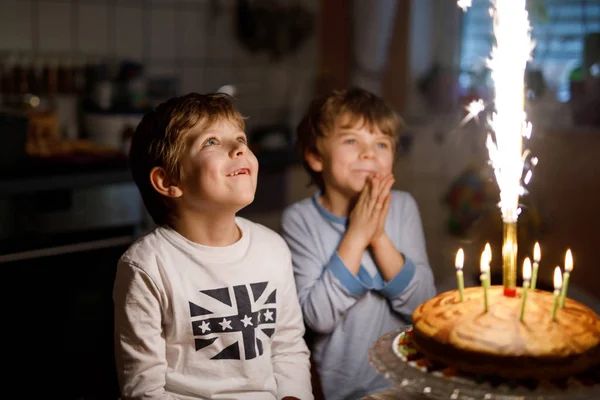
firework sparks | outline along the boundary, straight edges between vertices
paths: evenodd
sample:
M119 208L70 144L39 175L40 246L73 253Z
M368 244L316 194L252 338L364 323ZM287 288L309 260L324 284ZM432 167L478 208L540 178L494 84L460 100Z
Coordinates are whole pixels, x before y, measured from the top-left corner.
M531 135L531 125L526 120L524 109L524 76L526 64L530 57L532 46L530 35L530 28L525 0L496 0L493 14L496 45L493 49L489 62L495 87L495 96L494 103L496 111L492 116L492 127L496 141L493 147L488 140L488 147L500 190L500 206L503 218L508 221L516 221L520 193L522 192L521 179L523 170L522 139Z
M488 134L486 145L500 192L500 208L504 220L516 221L519 197L523 192L521 178L523 174L524 162L522 143L523 138L530 139L532 127L526 119L524 108L524 76L526 64L530 57L533 46L530 36L530 28L525 0L494 0L490 13L493 18L496 43L487 64L491 69L495 95L494 102L495 111L489 121L493 134ZM462 126L478 116L486 107L482 99L470 103L466 108L468 113L458 125ZM471 0L458 0L457 5L464 11L473 4Z
M468 8L472 6L472 0L458 0L457 3L458 7L460 7L464 13Z
M478 99L480 100L473 101L468 105L465 108L468 112L466 116L460 121L459 126L463 126L471 120L475 118L478 122L478 115L485 110L485 105L482 99Z

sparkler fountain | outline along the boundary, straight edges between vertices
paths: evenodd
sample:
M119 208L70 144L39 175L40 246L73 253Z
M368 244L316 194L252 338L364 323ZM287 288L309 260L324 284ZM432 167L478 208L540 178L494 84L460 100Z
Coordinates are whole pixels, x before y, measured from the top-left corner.
M504 295L509 296L516 296L517 220L520 212L519 199L524 192L522 181L524 163L529 151L523 152L522 143L524 137L530 138L531 124L527 122L524 110L524 100L525 90L524 79L526 64L529 59L533 46L530 36L530 28L526 6L526 0L492 0L494 7L490 10L493 20L496 43L492 50L488 64L491 69L495 95L494 102L495 110L489 122L493 132L488 134L486 142L490 160L500 191L500 207L503 223L503 234L502 257ZM458 0L457 5L465 11L471 4L471 0ZM470 106L470 110L481 110L481 107ZM526 176L527 182L531 177L530 170Z

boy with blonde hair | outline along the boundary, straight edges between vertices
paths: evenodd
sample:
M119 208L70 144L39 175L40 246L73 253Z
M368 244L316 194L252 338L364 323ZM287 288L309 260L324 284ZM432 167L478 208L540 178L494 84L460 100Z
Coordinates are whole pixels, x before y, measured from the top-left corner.
M314 196L289 206L283 213L282 234L291 249L297 289L306 324L314 334L310 345L326 400L357 399L389 387L391 383L369 364L368 349L382 334L411 325L411 315L415 307L435 294L433 277L427 258L423 232L417 204L408 192L390 190L394 181L392 171L402 121L380 98L362 89L352 89L333 92L314 101L297 129L297 145L307 171L319 190Z
M114 286L115 318L115 343L118 375L122 399L312 399L308 350L303 339L304 327L293 278L290 252L281 237L267 228L235 216L238 211L253 201L257 184L258 162L247 146L244 121L227 94L191 94L164 102L143 118L132 139L130 157L132 174L148 210L158 227L132 245L120 259Z

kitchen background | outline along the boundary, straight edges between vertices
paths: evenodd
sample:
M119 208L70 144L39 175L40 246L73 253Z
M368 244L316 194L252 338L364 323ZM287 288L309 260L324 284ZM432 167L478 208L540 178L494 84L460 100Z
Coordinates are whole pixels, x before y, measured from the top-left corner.
M430 261L440 290L453 287L453 260L457 247L465 247L467 281L476 285L477 255L487 240L499 256L501 227L484 144L485 133L481 123L458 128L467 101L478 97L489 98L489 73L483 61L492 47L488 0L474 0L472 9L466 15L450 0L0 0L0 257L7 315L3 331L14 382L26 397L41 397L113 399L118 397L112 349L112 283L118 257L137 236L152 228L127 170L126 152L130 135L145 111L170 96L190 92L226 91L234 94L247 120L249 138L262 166L255 203L240 213L277 230L284 206L313 194L293 149L293 130L310 99L317 93L355 83L380 94L405 117L409 129L401 141L395 188L411 191L420 206ZM595 249L600 233L600 193L599 64L600 1L532 0L539 8L532 12L537 51L528 70L528 114L535 128L528 146L540 160L524 203L525 213L520 220L521 258L530 254L533 240L540 240L544 252L539 279L548 287L553 266L561 264L566 247L572 247L576 260L569 293L598 310L595 294L599 279Z

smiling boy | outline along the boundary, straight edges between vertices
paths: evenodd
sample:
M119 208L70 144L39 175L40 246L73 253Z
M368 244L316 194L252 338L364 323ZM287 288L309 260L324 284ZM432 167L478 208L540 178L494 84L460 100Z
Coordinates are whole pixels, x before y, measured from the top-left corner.
M131 171L147 209L158 227L134 243L119 260L114 287L115 319L115 346L118 374L122 399L197 399L220 398L251 399L312 399L307 348L303 339L304 327L293 278L290 252L281 237L267 228L236 216L238 211L254 201L259 163L247 146L244 121L227 94L192 94L164 102L143 118L133 137L130 152Z
M407 192L391 190L394 179L392 173L401 120L382 99L363 89L355 88L342 91L335 91L313 101L297 130L297 145L305 167L318 189L314 196L289 206L283 213L282 234L291 249L296 283L305 321L312 332L311 349L326 399L357 399L390 387L390 382L369 364L368 349L383 334L410 325L413 308L435 295L433 277L428 261L418 207L413 197Z

